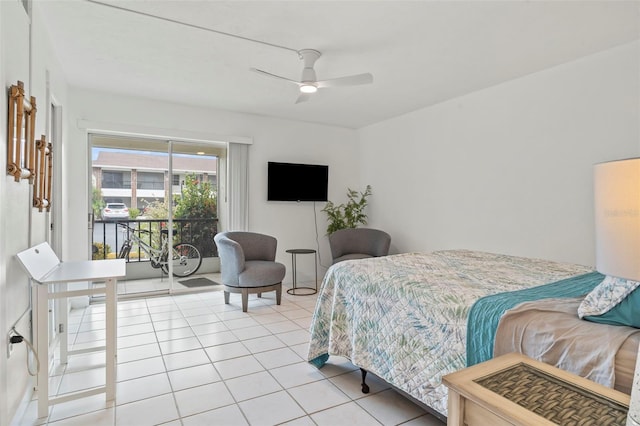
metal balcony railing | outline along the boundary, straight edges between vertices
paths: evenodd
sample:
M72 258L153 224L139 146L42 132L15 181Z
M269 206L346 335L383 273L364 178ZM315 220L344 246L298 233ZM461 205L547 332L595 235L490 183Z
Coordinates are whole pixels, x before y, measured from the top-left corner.
M140 229L150 231L139 233L140 238L153 247L160 248L161 240L161 230L167 229L168 223L167 219L138 219L134 220L123 220L111 221L95 220L92 237L93 259L105 259L117 257L122 245L127 238L127 230L117 224L123 223L134 229ZM180 243L190 243L199 249L203 258L218 257L217 248L214 242L214 237L217 233L217 219L174 219L173 224L176 231L172 244ZM137 247L133 247L127 262L140 262L149 260L145 253Z

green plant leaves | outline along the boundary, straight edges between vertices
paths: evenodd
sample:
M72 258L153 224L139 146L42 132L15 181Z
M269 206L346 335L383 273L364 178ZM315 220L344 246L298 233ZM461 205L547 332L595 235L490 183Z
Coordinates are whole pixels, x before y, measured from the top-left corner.
M371 194L371 186L368 184L364 192L360 192L347 188L347 194L348 200L346 204L335 205L332 201L328 201L322 211L327 214L329 223L327 229L327 235L341 229L355 228L359 225L365 225L367 222L367 216L364 212L368 202L367 199Z

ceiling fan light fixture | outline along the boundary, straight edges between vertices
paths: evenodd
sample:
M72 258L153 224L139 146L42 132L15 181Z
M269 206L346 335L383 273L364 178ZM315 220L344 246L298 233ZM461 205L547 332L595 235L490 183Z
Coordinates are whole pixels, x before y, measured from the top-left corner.
M299 87L300 92L303 93L316 93L318 89L315 85L306 83L302 83Z
M286 81L297 86L299 91L299 95L295 103L299 103L307 101L311 99L311 95L315 93L320 89L335 87L369 84L373 82L373 76L369 73L353 75L321 80L318 80L314 68L314 64L321 55L319 51L312 49L304 49L297 51L299 58L303 61L304 65L300 80L295 80L255 68L250 68L250 70L259 74L270 77Z

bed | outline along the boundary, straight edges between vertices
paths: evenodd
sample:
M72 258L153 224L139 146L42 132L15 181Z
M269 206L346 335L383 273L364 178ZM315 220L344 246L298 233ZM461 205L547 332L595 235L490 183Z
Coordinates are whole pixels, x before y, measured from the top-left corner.
M560 297L575 297L588 292L599 282L598 274L588 267L577 265L465 250L449 250L429 253L410 253L339 263L329 269L323 281L312 321L308 361L321 368L331 355L346 357L356 366L374 374L424 405L441 418L446 417L447 403L447 389L441 383L442 375L467 367L467 322L472 307L476 301L487 296L509 292L516 292L564 280L560 287L572 287L574 292ZM498 324L489 333L494 338Z

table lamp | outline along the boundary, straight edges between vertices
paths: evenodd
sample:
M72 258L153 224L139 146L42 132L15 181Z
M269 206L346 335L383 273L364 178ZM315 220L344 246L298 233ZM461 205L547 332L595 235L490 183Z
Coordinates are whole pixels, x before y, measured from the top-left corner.
M596 234L596 268L602 274L635 281L640 281L640 158L634 158L597 164L594 169L595 226ZM627 421L627 426L640 426L640 358L637 358Z

